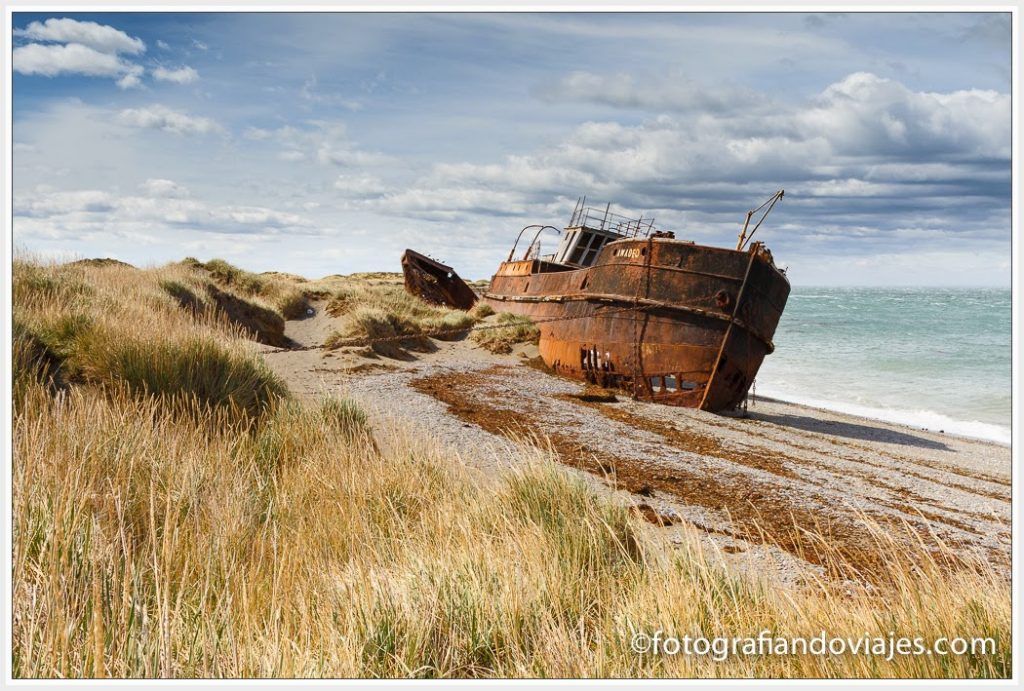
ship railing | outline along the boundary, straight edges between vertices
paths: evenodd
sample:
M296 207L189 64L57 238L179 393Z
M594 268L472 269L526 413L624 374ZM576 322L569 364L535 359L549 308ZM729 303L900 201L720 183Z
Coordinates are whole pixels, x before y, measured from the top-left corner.
M610 205L603 208L578 206L574 211L568 227L582 227L614 233L626 238L645 237L656 230L654 226L654 218L633 218L623 215L610 212Z

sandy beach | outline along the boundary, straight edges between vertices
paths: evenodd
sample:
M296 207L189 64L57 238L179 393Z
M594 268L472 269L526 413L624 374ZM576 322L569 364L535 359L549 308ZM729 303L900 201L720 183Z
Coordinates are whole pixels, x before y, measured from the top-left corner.
M429 347L400 359L321 348L336 322L316 303L314 316L287 323L286 333L298 349L260 348L261 353L297 396L316 397L328 391L356 399L377 419L424 431L485 477L501 470L509 443L548 446L558 460L631 503L657 528L670 534L686 524L697 526L728 561L791 581L813 575L830 549L869 573L878 563L875 531L912 536L928 544L946 543L960 554L974 554L995 564L1010 563L1010 449L1002 445L876 421L764 398L752 399L745 414L720 415L635 401L623 392L593 394L582 383L552 375L544 369L531 345L507 355L494 355L468 340L430 342ZM829 545L810 545L802 537L808 530L829 536Z

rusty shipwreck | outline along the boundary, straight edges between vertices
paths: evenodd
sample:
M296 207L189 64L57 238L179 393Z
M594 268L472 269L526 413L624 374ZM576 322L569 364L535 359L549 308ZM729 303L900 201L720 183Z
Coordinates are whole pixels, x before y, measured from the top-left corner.
M541 225L525 227L479 299L499 311L530 316L540 328L539 350L544 363L559 374L630 392L639 399L718 412L736 407L744 399L765 356L774 350L772 339L790 292L790 283L763 243L749 241L784 192L780 190L761 206L748 212L735 249L695 244L655 229L653 219L629 218L612 213L609 206L593 209L580 199L564 231ZM461 308L466 309L464 284L452 270L411 251L402 259L408 285L423 281L422 273L428 271L434 291L458 294ZM555 252L541 255L541 236L553 232L560 235ZM533 236L520 257L515 255L524 235Z

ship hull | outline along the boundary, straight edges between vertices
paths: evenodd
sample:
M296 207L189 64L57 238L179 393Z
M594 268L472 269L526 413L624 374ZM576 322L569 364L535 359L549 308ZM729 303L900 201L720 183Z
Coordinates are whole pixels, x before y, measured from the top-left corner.
M474 306L477 300L476 294L455 272L452 268L417 252L407 249L401 259L404 277L404 284L406 291L431 304L453 307L457 309L468 310Z
M736 251L659 238L619 240L605 246L593 267L574 269L537 260L504 262L481 299L496 310L525 315L537 321L540 332L540 356L557 373L604 386L625 389L640 399L713 411L732 409L744 399L765 356L773 350L772 338L791 289L785 275L775 267L768 252L758 243L746 251Z

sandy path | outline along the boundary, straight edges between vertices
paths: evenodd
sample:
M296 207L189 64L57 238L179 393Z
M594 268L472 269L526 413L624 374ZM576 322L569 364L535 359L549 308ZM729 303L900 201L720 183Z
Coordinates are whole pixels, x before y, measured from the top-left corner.
M306 350L261 349L268 362L298 396L345 395L360 401L376 419L393 418L443 443L470 465L490 471L508 462L507 445L531 433L543 434L564 463L587 472L588 477L648 508L644 512L677 522L679 517L706 530L710 542L761 570L767 562L786 579L819 560L800 535L803 528L826 534L832 547L868 571L878 559L871 535L863 527L862 516L895 533L906 524L930 541L940 539L960 551L974 552L1000 563L1010 555L1010 451L1004 446L943 435L775 401L757 399L745 419L633 401L620 394L616 402L588 402L576 398L584 386L528 366L522 357L492 355L468 341L434 342L435 350L402 360L323 351L319 346L334 328L334 320L317 306L313 317L288 323L286 334ZM767 531L788 554L764 545L762 531Z

